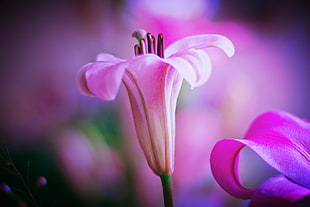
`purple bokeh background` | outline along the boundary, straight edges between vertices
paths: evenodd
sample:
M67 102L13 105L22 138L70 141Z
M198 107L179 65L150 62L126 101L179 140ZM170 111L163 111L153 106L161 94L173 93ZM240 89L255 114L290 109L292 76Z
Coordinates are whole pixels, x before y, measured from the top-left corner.
M97 54L105 51L121 58L131 58L134 54L133 47L136 41L130 36L134 30L143 28L154 34L163 33L166 46L182 37L198 34L213 33L224 35L233 41L236 48L236 55L229 59L216 50L210 49L210 54L214 67L214 71L209 82L202 87L192 91L185 83L179 99L177 114L177 126L182 126L177 133L175 181L177 198L180 206L191 206L192 202L198 206L213 202L215 207L229 203L236 206L243 205L225 194L217 185L208 171L208 157L213 144L223 138L241 138L252 120L262 112L273 109L283 109L304 118L310 119L309 103L310 99L310 60L309 56L310 38L309 8L306 1L212 0L173 1L111 0L98 1L88 0L67 0L63 1L5 1L0 4L1 43L0 110L0 143L10 147L14 153L26 149L37 150L42 142L53 147L51 156L65 160L60 156L64 148L57 149L61 132L72 128L78 122L93 122L95 117L102 111L118 110L114 115L120 117L120 123L116 124L122 135L121 140L128 145L125 154L118 148L117 160L123 155L129 156L121 162L132 161L134 181L138 183L135 191L145 195L136 199L141 201L141 205L156 205L156 201L161 204L161 194L159 180L147 167L144 157L135 140L127 130L129 119L126 115L123 102L128 100L120 95L115 103L104 103L97 99L81 96L76 85L76 75L82 65L94 61ZM264 164L255 154L245 151L245 158L241 157L240 170L247 184L256 186L274 171ZM195 179L185 178L195 159L195 171L200 171ZM109 143L91 141L92 147L104 146L109 150ZM64 179L71 177L68 182L74 183L74 175L63 169ZM83 193L83 182L72 184L72 188ZM118 176L124 174L126 164L120 164ZM110 160L101 161L95 162L110 164ZM90 155L100 157L101 151ZM256 168L260 168L260 176L257 176ZM194 121L199 121L197 125L192 125ZM76 152L68 146L68 151ZM76 143L80 142L78 136Z

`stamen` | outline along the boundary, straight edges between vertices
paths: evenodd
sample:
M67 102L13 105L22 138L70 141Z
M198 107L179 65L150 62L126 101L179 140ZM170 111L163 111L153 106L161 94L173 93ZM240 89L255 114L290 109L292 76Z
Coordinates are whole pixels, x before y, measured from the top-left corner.
M163 41L163 34L159 34L158 36L157 47L157 55L162 58L164 58L164 54Z
M149 33L147 33L147 39L148 53L152 53L155 54L155 40L154 36Z
M137 43L134 47L135 56L136 56L140 54L140 45L138 44Z
M141 29L136 31L132 34L132 37L134 37L138 40L139 44L136 44L134 47L134 51L136 56L142 54L150 53L155 54L157 54L159 57L164 58L163 36L163 34L159 34L158 36L157 45L157 49L156 51L155 43L156 41L154 36L149 33L146 33L146 31Z
M140 53L138 54L146 54L146 50L147 52L146 47L146 43L144 39L140 39L142 40L139 40L140 48Z
M152 34L152 41L153 47L152 45L153 49L153 53L156 54L155 40L155 38Z

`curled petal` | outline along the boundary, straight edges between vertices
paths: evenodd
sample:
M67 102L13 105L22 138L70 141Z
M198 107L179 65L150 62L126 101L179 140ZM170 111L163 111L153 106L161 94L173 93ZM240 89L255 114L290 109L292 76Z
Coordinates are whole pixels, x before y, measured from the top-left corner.
M181 76L185 78L189 82L192 87L196 87L207 81L211 73L211 62L209 57L203 50L189 50L182 53L175 54L174 56L166 59L159 58L158 56L152 54L142 55L135 57L125 61L118 59L111 55L105 54L101 54L97 57L98 61L94 63L85 65L81 70L80 87L83 86L83 92L89 95L95 95L104 100L113 100L118 92L124 72L127 69L132 72L135 78L140 81L147 80L149 86L154 85L160 80L153 78L148 78L151 71L156 70L156 68L166 68L165 70L171 69L179 72ZM146 87L153 91L154 87ZM144 92L148 94L148 91Z
M89 63L85 65L79 70L77 77L78 82L77 85L79 90L83 95L88 96L94 97L95 95L90 91L88 87L87 82L85 75L85 74L87 70L90 66L93 63Z
M281 111L271 111L260 116L253 122L245 136L248 141L247 145L250 147L271 166L294 181L310 189L310 123L287 112Z
M232 139L225 139L216 143L211 153L210 158L211 170L214 177L224 190L233 196L242 199L249 199L255 191L255 190L245 188L242 185L239 178L237 169L238 159L238 154L245 145L242 143Z
M221 186L229 193L239 198L249 198L253 191L252 192L242 186L236 173L238 161L237 159L239 151L245 146L249 147L271 166L299 184L304 186L310 189L310 158L309 160L310 124L286 112L280 111L271 111L260 116L253 122L248 131L245 139L225 139L220 141L215 145L211 154L211 168L214 176Z
M269 207L289 207L293 205L293 203L305 197L310 195L310 190L299 185L293 182L288 179L283 175L279 175L271 178L264 182L256 191L253 195L250 203L248 207L262 207L260 206Z
M90 91L99 98L108 101L115 99L119 89L124 72L126 68L126 65L121 63L114 65L109 64L104 62L96 62L87 66L85 74L85 78L87 82L87 86L89 90Z
M191 86L193 88L201 85L207 81L211 74L211 61L207 53L201 50L196 50L190 49L192 50L185 51L182 53L178 53L168 58L163 60L164 61L169 64L172 65Z
M97 56L97 62L93 63L89 63L85 65L79 70L78 75L78 87L82 94L88 96L93 96L91 97L97 96L104 100L113 100L115 97L119 88L121 78L123 74L123 69L114 70L110 67L123 61L112 55L104 53L102 53Z
M205 49L209 47L217 47L223 50L227 55L229 57L233 56L234 52L234 47L231 41L227 38L223 36L214 34L211 34L207 35L199 35L187 37L177 41L168 47L165 51L166 58L178 52L180 52L191 49L195 49L197 50L201 49Z

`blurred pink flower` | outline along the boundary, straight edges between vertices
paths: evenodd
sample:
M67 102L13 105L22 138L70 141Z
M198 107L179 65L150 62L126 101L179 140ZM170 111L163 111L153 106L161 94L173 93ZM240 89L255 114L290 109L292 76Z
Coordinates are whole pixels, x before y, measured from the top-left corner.
M221 128L221 123L222 121L220 115L215 111L201 107L185 107L177 111L176 116L176 159L174 177L174 182L178 189L188 189L199 184L203 180L207 180L211 178L211 172L209 168L209 158L212 147L222 135Z
M131 104L136 130L140 143L150 167L156 175L170 174L173 172L174 160L175 113L177 98L179 93L183 78L188 81L192 88L199 86L208 80L211 72L211 66L210 59L205 50L209 47L217 47L223 50L230 58L234 53L234 48L229 39L219 35L199 35L184 38L176 42L163 51L162 35L159 35L157 56L154 54L155 46L155 38L147 34L147 44L145 39L140 40L140 45L136 45L135 50L138 55L136 57L126 60L122 60L111 55L103 53L99 54L95 63L90 63L82 67L79 73L79 86L82 93L91 96L96 96L104 100L113 100L118 92L121 82L123 82L127 90Z
M65 178L75 191L83 198L88 199L98 198L101 196L108 196L110 197L122 195L121 186L124 179L122 160L117 152L108 146L101 142L93 143L80 131L73 129L66 129L59 134L54 140L56 156L59 162L60 168ZM91 138L95 140L95 137Z
M294 202L310 194L310 144L309 140L310 134L310 123L291 114L283 111L271 111L260 116L254 120L247 132L244 139L225 139L218 142L214 147L211 154L211 167L214 177L223 188L225 190L233 196L243 199L252 199L250 206L289 206ZM248 146L270 165L282 174L269 179L257 189L247 189L240 183L237 170L238 162L238 154L244 146Z
M218 140L219 137L222 137L222 128L221 128L223 120L218 112L210 108L193 106L187 106L178 110L176 114L176 146L175 171L173 177L173 181L176 191L175 195L177 206L184 207L188 207L193 206L197 207L204 206L208 206L217 207L226 206L229 197L218 187L212 176L209 163L210 154L212 147Z

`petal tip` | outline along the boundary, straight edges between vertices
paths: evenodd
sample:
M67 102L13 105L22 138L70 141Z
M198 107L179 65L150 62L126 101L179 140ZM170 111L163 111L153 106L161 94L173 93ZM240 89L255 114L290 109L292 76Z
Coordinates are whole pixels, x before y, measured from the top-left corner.
M80 92L82 94L86 96L94 97L95 96L90 90L88 87L87 81L85 76L86 74L86 72L88 68L92 63L89 63L81 67L77 75L77 85L78 89Z
M221 35L217 35L219 38L219 44L218 42L219 47L223 50L228 57L232 57L235 53L235 49L234 45L231 40L226 37Z

